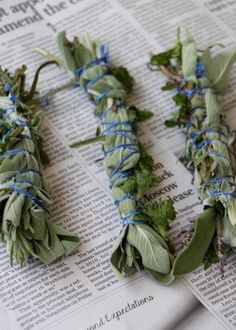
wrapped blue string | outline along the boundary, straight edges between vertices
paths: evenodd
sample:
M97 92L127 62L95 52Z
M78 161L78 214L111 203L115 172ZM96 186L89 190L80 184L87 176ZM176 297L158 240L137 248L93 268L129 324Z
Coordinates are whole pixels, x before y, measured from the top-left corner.
M112 107L108 107L106 110L98 114L98 116L100 119L100 126L105 126L105 128L101 129L101 135L106 136L119 136L130 139L130 142L121 144L111 147L104 151L105 156L114 152L118 150L125 150L129 151L120 159L118 163L113 170L110 176L110 187L111 189L121 181L127 177L133 176L134 174L133 170L122 171L122 166L124 162L134 155L139 153L139 148L135 143L136 139L134 134L136 127L134 122L126 121L106 121L105 119L112 109ZM86 70L90 68L92 65L96 65L100 64L104 65L108 67L110 63L109 58L109 49L102 45L100 47L101 57L95 59L86 65L86 67L81 67L76 70L76 74L78 77L82 77ZM129 224L145 223L144 221L138 220L133 220L132 217L139 214L140 210L138 208L127 214L122 217L124 227ZM90 81L85 84L84 88L86 92L96 83L104 78L109 72L105 72L104 74L93 77ZM121 202L128 199L132 200L137 205L142 205L142 202L136 199L130 193L122 198L115 200L114 204L118 207ZM110 91L111 90L107 89L103 91L95 98L94 102L97 106L101 100L109 95ZM126 106L122 101L117 101L116 106L116 110L123 107L126 108Z
M25 197L26 197L31 200L38 206L44 210L49 214L49 212L47 208L45 207L44 202L43 200L35 196L30 193L25 189L16 185L17 184L10 184L9 183L8 188L13 190L17 192L19 194Z
M196 77L198 78L202 77L203 73L207 72L206 71L205 65L202 63L197 63L196 69L195 72Z
M145 224L145 221L136 219L135 220L129 219L136 215L140 215L140 209L136 209L134 210L133 210L124 216L121 217L122 222L123 226L124 227L128 225L134 224L132 225L141 224Z
M202 134L209 133L218 134L218 135L226 138L226 135L223 129L216 130L210 127L207 127L201 130L196 130L193 132L190 131L196 127L192 118L186 123L187 133L187 140L191 140L193 147L199 150L206 147L215 141L219 142L226 146L229 152L232 153L229 146L227 142L220 140L222 139L217 140L218 139L205 138L201 141L197 143ZM236 198L236 194L230 191L221 191L221 185L225 179L232 188L236 186L235 182L229 180L234 179L234 175L227 175L225 176L217 177L204 180L203 185L215 184L219 185L209 193L208 192L208 197L226 196L230 196L232 198ZM197 88L193 88L190 90L185 90L179 86L178 92L190 98L195 94L204 95L206 90L208 86ZM221 158L226 160L231 164L231 159L225 156L225 155L214 150L210 150L203 156L213 156L217 158ZM197 63L195 75L198 79L202 77L206 71L205 65L202 63ZM228 133L230 132L228 124L224 120L220 119L220 124L225 127ZM199 107L195 107L191 109L191 116L194 116L198 108ZM182 77L181 83L185 83L189 79L186 77ZM203 122L207 116L204 114L200 117Z
M11 128L7 131L8 132L4 134L2 138L2 142L6 142L5 141L11 133L13 130L13 128Z
M229 175L227 176L216 177L205 180L204 181L205 184L212 183L221 183L223 180L228 179L234 178L234 176Z
M9 100L13 103L17 101L18 99L18 97L13 94L12 90L12 86L8 83L6 83L5 86L5 90L9 93L8 96Z
M31 168L33 169L27 169L13 170L14 174L3 180L3 183L9 181L14 180L15 183L11 183L6 186L10 189L27 198L30 199L37 205L48 213L49 212L42 199L33 195L28 191L24 188L18 186L16 183L23 183L27 184L31 187L34 187L31 181L27 179L20 177L15 177L16 174L22 174L31 172L37 174L41 176L43 174L37 169ZM7 109L2 109L0 112L0 116L4 116L3 120L9 123L13 124L17 124L17 126L25 127L29 127L27 120L23 119L19 117L11 118L11 116L15 110L13 105ZM16 155L18 153L28 153L34 156L34 152L29 149L19 147L0 152L0 156L9 157ZM9 100L14 104L18 99L12 92L12 86L9 84L5 84L5 90L9 93L8 96ZM11 127L2 137L2 142L5 142L15 128ZM29 138L29 136L22 133L21 138Z
M224 141L212 139L207 139L202 141L196 145L197 149L200 149L204 147L209 144L210 144L215 141L218 142L222 143L224 145L228 148L229 148L228 144Z
M105 73L101 75L94 78L87 83L84 87L84 88L86 91L94 84L105 77L107 74L108 73Z
M95 103L97 106L99 102L106 96L110 93L110 90L106 90L99 95L97 97L95 101Z
M4 183L13 179L14 177L15 179L15 175L18 174L34 173L40 175L38 176L42 176L42 175L41 171L31 168L33 169L28 169L16 170L12 171L14 172L14 174L8 177L3 179L3 178L0 177L0 180L3 180L2 184L3 183Z
M13 148L15 149L11 149L4 152L0 152L0 156L11 156L21 152L26 152L32 154L34 153L31 150L23 148Z
M231 160L227 157L221 153L220 153L216 151L212 150L213 151L210 151L205 154L206 156L211 155L213 155L217 157L222 158L228 161L229 162L231 162Z
M115 200L114 203L117 206L119 206L120 203L124 201L129 199L143 206L144 204L144 203L137 199L131 194L128 194L120 198Z
M106 115L107 114L112 110L112 107L107 108L104 112L99 113L98 116L100 119L101 121Z
M105 151L104 150L105 155L106 155L113 152L114 151L120 149L129 149L134 151L138 151L138 147L134 144L124 144L120 145L117 146L113 147L112 147Z
M207 195L210 197L215 197L223 195L224 196L229 196L233 198L236 198L236 193L230 192L218 191L214 191L216 192L212 192Z
M110 64L109 53L109 48L102 44L101 46L100 44L101 57L99 58L96 57L95 59L88 63L88 67L92 66L90 65L104 64L106 66L108 66ZM81 66L75 70L76 75L79 77L84 73L85 68Z
M132 171L125 171L120 173L115 177L115 180L114 177L111 177L110 180L110 189L112 189L114 185L116 185L120 181L125 178L128 177L130 177L134 175Z
M111 178L117 174L117 173L120 169L124 162L129 159L129 158L135 154L136 154L140 153L138 151L134 151L130 153L120 160L119 162L113 171L111 175Z

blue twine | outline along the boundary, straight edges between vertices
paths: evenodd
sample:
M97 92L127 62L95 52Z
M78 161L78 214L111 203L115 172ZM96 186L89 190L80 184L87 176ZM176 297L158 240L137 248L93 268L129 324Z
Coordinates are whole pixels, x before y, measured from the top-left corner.
M195 93L196 95L196 93L200 95L204 95L205 90L209 88L210 87L205 86L207 87L201 87L197 89L193 89L184 91L185 96L190 97L192 97Z
M12 91L12 86L8 83L6 83L5 86L5 90L10 93L8 95L9 100L13 103L18 100L18 97L13 94Z
M203 75L204 72L205 74L206 70L205 65L202 63L197 63L197 64L195 72L196 77L199 78Z
M217 134L225 136L224 132L218 130L210 129L212 128L207 128L202 131L204 131L210 133L217 133Z
M135 209L129 212L129 213L124 216L121 216L121 219L124 221L128 220L129 218L135 215L140 214L140 209Z
M18 186L14 183L15 184L7 184L7 188L13 190L19 194L33 201L37 205L48 213L50 213L44 204L44 201L40 198L33 195L30 192L23 188ZM24 178L18 178L14 176L18 173L20 174L32 172L37 174L41 176L41 172L39 170L32 168L34 169L28 169L16 170L14 175L8 177L8 178L4 179L5 182L10 180L14 178L14 181L20 183L26 183L33 187L33 183L29 180ZM31 150L23 148L14 148L0 153L0 155L6 156L11 156L18 153L23 152L27 152L33 154ZM12 86L9 84L5 84L5 88L7 92L9 92L8 99L13 103L19 99L12 92ZM27 121L20 118L10 119L12 123L16 123L21 126L25 127L28 126ZM0 115L6 114L9 115L14 112L14 108L10 108L8 109L4 109L0 111ZM2 138L3 143L11 133L14 128L10 128L7 132ZM29 135L22 134L21 137L24 138L29 138Z
M28 126L27 121L20 118L14 118L16 119L12 119L11 122L16 123L20 126L27 127Z
M84 69L82 66L80 67L75 70L75 74L79 77L83 74L84 70Z
M204 64L202 63L197 63L195 71L195 74L196 78L201 78L204 72L205 74L206 70L206 69ZM189 78L185 76L184 76L179 80L182 82L190 81L189 80Z
M101 101L103 97L107 96L110 92L110 90L105 90L105 91L100 94L99 94L95 100L95 103L97 106L100 101Z
M13 189L14 190L19 194L30 199L38 206L43 209L48 213L49 213L48 209L46 208L42 199L36 197L30 193L25 189L18 186L14 184L9 184L8 187L9 189Z
M39 170L35 169L24 169L22 170L14 170L15 173L12 175L8 177L3 179L3 178L0 178L1 181L2 179L4 180L3 183L9 181L16 176L14 175L19 173L20 174L30 173L30 172L40 175L38 176L42 176L42 174Z
M224 132L220 131L210 128L205 128L204 130L200 131L193 132L187 139L191 139L192 143L195 144L198 137L204 132L209 133L216 133L225 136ZM224 196L229 196L236 199L236 193L230 192L220 191L220 186L219 186L207 195L210 197L214 197L223 195ZM231 179L235 177L232 174L227 176L222 176L208 179L204 181L205 185L213 183L222 183L224 179ZM205 90L209 87L200 87L202 88L189 90L182 92L188 97L192 97L196 92L200 95L204 95ZM206 70L204 63L198 63L195 72L196 78L200 78ZM197 148L200 149L214 141L219 141L213 139L205 139L196 145ZM210 151L205 155L214 155L217 157L222 158L230 162L230 159L223 154L215 151ZM225 126L229 133L229 126L222 119L220 124ZM193 122L191 120L186 124L187 128L194 126ZM227 182L231 187L235 187L236 183L234 182ZM228 144L224 141L220 141L220 142L226 146L230 150ZM196 108L192 108L191 113L192 115L198 109ZM185 81L187 80L184 76L181 81ZM181 92L180 88L177 92Z
M131 224L135 225L140 224L145 224L146 222L142 220L129 220L129 218L135 215L136 215L140 214L140 210L138 209L134 209L136 210L133 210L126 215L127 216L121 217L121 219L123 223L123 227L124 227Z
M231 192L225 192L215 191L213 192L208 194L209 197L219 196L222 195L229 196L233 198L236 198L236 194Z
M113 152L114 151L120 149L128 149L132 150L137 151L139 150L137 146L134 144L123 144L113 147L109 148L108 150L104 151L105 155L106 155Z
M202 141L195 146L199 149L200 149L207 145L208 144L209 144L215 141L219 142L223 144L228 148L229 148L227 143L224 141L211 139L207 139Z
M98 114L98 116L100 119L101 121L106 115L107 114L112 110L112 107L107 108L105 111L104 111Z
M135 123L131 121L119 121L109 122L104 121L100 122L100 125L105 125L110 126L104 130L103 129L103 134L106 134L106 132L112 130L112 128L119 126L128 126L132 128L133 129L135 128ZM133 132L133 130L131 131ZM123 129L122 130L123 132Z
M101 44L99 48L101 53L101 56L102 57L98 58L97 57L89 63L89 65L104 63L105 65L109 65L110 64L109 53L109 49L107 46L106 48L104 44Z
M31 184L29 185L33 186L33 184L30 180L23 178L15 178L15 182L26 183Z
M109 48L107 47L103 44L101 44L100 47L99 47L102 54L100 58L99 59L100 64L102 62L107 65L111 64L110 63L109 54L110 56L109 52Z
M27 173L32 172L39 175L39 176L43 176L42 175L41 171L33 168L29 169L24 169L15 171L15 172L20 173Z
M233 175L229 175L227 176L223 176L212 178L210 178L204 181L204 183L208 184L209 183L221 183L224 179L233 178L235 177Z
M135 154L139 154L139 152L137 151L135 151L127 155L119 161L119 162L113 171L111 175L111 178L116 175L119 170L125 161Z
M102 135L106 136L110 136L115 135L127 138L131 138L133 137L128 135L130 134L132 135L134 134L133 130L118 129L113 131L107 130L104 135L104 132Z
M14 112L14 108L11 108L7 109L3 109L0 111L0 115L7 113L8 115Z
M0 155L4 155L8 156L9 154L9 156L22 152L28 152L28 153L32 154L34 153L30 150L23 148L17 148L9 150L8 150L4 152L0 152Z
M4 134L2 138L2 142L6 142L5 141L9 135L10 135L13 130L13 128L11 128L7 131L8 132Z
M112 109L112 107L108 107L104 112L97 114L101 121L99 125L109 126L102 131L101 135L107 136L116 135L132 139L134 134L135 124L134 122L126 121L114 122L102 121L102 120ZM110 176L110 189L121 180L124 178L134 175L134 172L129 170L119 173L119 171L125 161L134 154L138 154L140 152L136 144L130 143L125 143L117 146L111 147L104 151L105 155L113 152L119 149L130 149L131 152L118 162L115 168L112 172ZM100 58L96 58L87 65L87 69L91 65L96 65L100 63L104 63L105 65L109 65L109 48L106 49L104 45L101 45L100 48L101 54L102 54ZM145 224L145 222L141 220L130 220L131 217L140 213L139 209L135 209L127 214L121 218L123 221L123 225L125 226L129 224ZM130 199L138 204L143 205L143 203L130 194L129 194L114 201L114 203L117 207L123 200ZM105 73L90 80L84 87L85 91L87 91L94 84L105 77L109 73ZM110 90L107 89L98 95L94 101L95 105L98 105L100 101L110 93ZM76 70L76 75L80 77L85 72L86 68L81 67ZM123 107L125 105L121 102L118 104L116 104L116 108ZM129 128L119 128L119 126L126 126Z
M211 155L211 154L216 156L217 157L222 158L230 162L229 158L228 158L224 155L223 154L216 151L210 151L206 153L206 157L207 155Z
M191 133L190 136L187 137L187 139L191 139L195 138L195 139L201 135L201 134L206 132L209 133L216 133L220 135L223 135L225 138L225 136L224 132L216 130L210 128L206 128L202 130L198 130L196 131Z
M127 177L133 176L135 174L131 171L125 171L120 173L119 173L116 179L112 182L113 177L110 178L110 189L112 189L115 184L116 184L124 178Z
M191 97L198 91L195 89L190 89L192 90L187 90L184 92L185 96L190 97Z
M84 87L84 88L87 92L89 88L94 84L105 77L108 73L104 73L104 74L98 76L89 81Z
M137 199L131 194L127 194L120 198L115 200L114 203L117 206L119 206L120 203L128 199L129 199L142 206L144 206L144 203Z
M99 58L96 57L96 58L87 64L89 68L90 65L95 65L103 63L107 66L110 64L109 53L109 48L102 44L101 44L99 48L101 52L101 57ZM83 66L81 66L75 70L75 74L79 77L84 73L85 69Z

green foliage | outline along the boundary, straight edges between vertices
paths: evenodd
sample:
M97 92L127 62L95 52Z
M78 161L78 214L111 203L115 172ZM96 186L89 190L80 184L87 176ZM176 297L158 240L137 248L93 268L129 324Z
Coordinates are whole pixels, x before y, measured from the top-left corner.
M172 49L165 52L160 53L156 55L151 56L150 63L152 65L162 65L167 66L165 65L170 65L170 61L172 57L172 50Z
M162 218L160 224L152 227L149 223L152 219L144 212L143 201L143 194L147 189L157 183L157 179L153 172L154 161L144 148L139 142L136 133L138 123L151 118L152 113L147 110L125 105L126 94L131 91L134 81L126 69L121 67L115 68L103 63L104 54L101 50L101 45L99 41L94 42L86 35L69 42L63 33L58 36L58 45L66 70L75 75L74 63L83 68L80 78L80 85L84 87L90 99L96 103L96 109L95 114L103 116L98 132L98 136L72 145L74 147L78 147L87 143L103 141L103 149L105 153L104 163L106 172L110 179L112 187L111 191L120 215L124 222L124 226L116 240L110 260L113 269L118 277L129 276L142 269L146 268L153 278L163 283L170 283L174 277L170 275L171 265L171 258L167 244L161 235L152 228L158 227L166 235L167 226ZM167 205L166 215L172 216L168 202ZM97 100L105 91L106 95L97 103ZM159 210L164 212L165 208L163 203Z
M178 37L178 39L176 45L172 48L164 52L160 53L156 55L152 55L150 59L150 64L156 66L161 66L159 65L167 66L171 65L171 59L175 59L177 64L181 64L182 60L182 43Z
M169 128L172 128L180 125L179 121L178 121L175 119L170 119L165 121L165 125Z
M49 160L43 149L43 139L41 128L43 119L42 112L38 111L38 102L34 99L36 92L36 87L38 78L39 70L37 72L31 88L30 92L25 90L25 75L26 67L24 66L11 75L8 71L0 69L0 110L6 110L11 109L13 113L2 112L0 116L1 127L0 132L0 149L2 154L0 156L1 185L0 192L0 205L1 209L0 228L0 236L2 241L6 244L8 250L11 265L16 261L21 265L31 257L39 259L46 264L50 263L61 257L71 253L79 244L79 238L51 223L49 219L49 213L48 209L50 202L50 193L46 181L42 174L42 163Z
M216 254L215 248L214 247L212 243L211 243L206 253L205 254L202 262L205 270L209 269L208 268L214 264L218 263L219 261L219 259L217 255Z
M110 68L110 72L117 80L121 82L125 89L127 93L131 92L134 84L134 78L132 77L127 69L123 67L119 67L115 68L111 67L113 68Z
M169 127L181 126L185 128L186 140L184 159L193 173L193 181L199 194L200 199L204 206L211 206L197 219L193 237L188 245L178 256L173 267L173 275L180 275L192 271L202 263L207 267L222 257L227 257L228 251L236 246L236 234L235 229L236 219L235 182L235 159L230 151L235 139L235 135L222 119L222 111L217 97L218 93L226 91L230 70L236 59L236 47L212 56L211 47L199 52L193 39L189 36L182 44L181 50L182 54L179 61L171 55L171 49L155 59L161 70L167 77L167 84L162 90L167 90L177 87L178 92L174 95L173 100L178 108L165 123Z
M172 99L174 100L174 101L177 106L185 106L187 102L187 97L183 95L178 93L179 94L175 94Z
M214 208L208 208L200 215L196 221L195 231L191 240L187 247L182 250L175 260L173 267L173 275L177 276L185 274L193 271L200 266L207 251L212 241L212 239L215 233L216 223L216 212Z
M138 123L148 120L151 118L152 118L153 114L152 112L145 109L139 109L134 106L130 106L129 109L128 116L130 121L136 121Z
M230 71L230 70L236 59L236 48L231 49L227 50L224 52L219 54L214 58L212 60L208 68L208 77L214 89L219 92L223 92L227 89L228 85L228 79Z
M146 214L150 217L152 226L155 230L156 231L167 241L168 237L167 233L169 228L169 224L168 221L170 220L174 220L176 216L176 214L175 210L173 206L173 201L171 200L164 200L162 201L153 203L145 206L143 211Z

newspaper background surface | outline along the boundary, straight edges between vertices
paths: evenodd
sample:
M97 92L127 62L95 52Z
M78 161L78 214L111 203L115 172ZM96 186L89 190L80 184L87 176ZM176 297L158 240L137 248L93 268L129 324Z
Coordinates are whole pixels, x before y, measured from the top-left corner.
M67 326L71 329L145 329L149 330L164 329L213 329L236 328L236 256L232 257L226 268L225 279L221 280L218 266L213 267L206 272L200 269L169 287L161 287L141 272L129 280L117 281L108 264L111 247L119 230L119 220L111 200L107 179L104 173L101 159L102 155L100 145L92 145L73 152L68 148L68 143L94 135L97 124L93 114L93 105L89 103L84 92L78 88L71 88L53 97L46 108L45 133L46 149L52 162L45 172L51 184L54 202L52 212L54 221L80 235L84 244L70 257L46 267L36 261L30 261L22 270L18 267L10 268L4 245L0 245L0 329L63 329ZM1 65L13 69L25 62L31 74L43 60L35 52L36 47L56 52L55 31L67 30L71 37L87 31L93 38L98 38L110 47L112 64L126 66L134 76L137 85L128 101L156 112L155 116L149 123L143 124L139 132L143 142L155 158L155 167L158 175L163 178L161 185L147 194L147 199L169 196L174 199L178 215L177 220L172 223L172 237L177 238L180 229L202 210L191 183L191 176L176 157L183 147L184 138L180 132L166 129L163 124L174 107L169 94L161 93L160 89L165 79L156 73L150 73L147 67L148 53L160 51L171 45L175 39L177 26L187 26L201 48L220 41L227 46L234 44L236 2L228 0L195 1L179 0L159 1L135 0L74 0L56 1L36 0L22 1L0 1L0 21ZM42 74L40 81L41 94L69 80L68 76L54 66ZM234 113L236 73L234 68L229 93L221 99L228 123L236 128L236 117ZM211 314L193 296L190 291L207 307Z

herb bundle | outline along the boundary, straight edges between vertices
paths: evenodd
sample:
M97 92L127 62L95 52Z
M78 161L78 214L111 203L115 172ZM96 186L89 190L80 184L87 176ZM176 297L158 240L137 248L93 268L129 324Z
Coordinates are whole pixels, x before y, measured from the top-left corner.
M35 90L39 72L43 65L36 73L31 89L28 93L25 89L25 75L26 67L23 66L15 71L13 76L6 70L0 69L0 170L1 174L0 181L0 239L6 243L10 258L10 262L12 265L14 260L22 265L30 256L37 258L46 264L53 262L56 259L72 252L79 245L79 239L63 229L50 222L49 217L48 205L50 204L50 195L49 190L42 173L41 160L48 160L43 150L43 140L42 133L40 129L43 119L41 111L37 111L38 105L35 96Z
M235 170L235 161L231 146L235 140L235 135L224 120L217 95L226 91L230 69L236 58L236 49L230 49L212 57L210 46L204 50L198 50L194 41L188 36L187 40L182 42L179 37L175 47L165 52L152 56L150 62L153 67L157 66L168 79L167 83L162 90L178 90L173 98L178 108L170 120L165 121L168 127L178 126L183 128L186 135L186 141L184 157L189 163L189 167L193 172L193 180L204 208L203 212L196 221L191 240L178 256L173 267L173 275L181 275L193 271L202 263L207 267L216 262L221 261L222 269L229 252L236 247L236 193Z
M108 49L98 41L94 42L86 35L76 38L71 42L67 40L66 36L63 32L58 35L58 45L62 58L56 58L51 54L41 51L41 53L49 59L55 60L77 80L87 93L96 106L95 113L100 118L100 124L97 132L97 136L86 141L76 143L71 147L76 147L91 142L102 141L105 158L104 162L106 173L110 179L110 186L114 202L117 207L123 226L114 245L110 260L112 267L118 278L129 276L141 269L145 269L153 278L162 283L169 284L173 279L171 272L172 257L169 251L167 238L168 220L175 218L175 213L171 200L165 200L144 206L143 195L146 190L157 183L157 179L153 173L153 161L139 141L136 134L137 124L151 117L151 113L145 110L140 110L133 106L128 106L125 102L126 94L132 89L133 79L125 68L120 67L116 68L110 66Z

